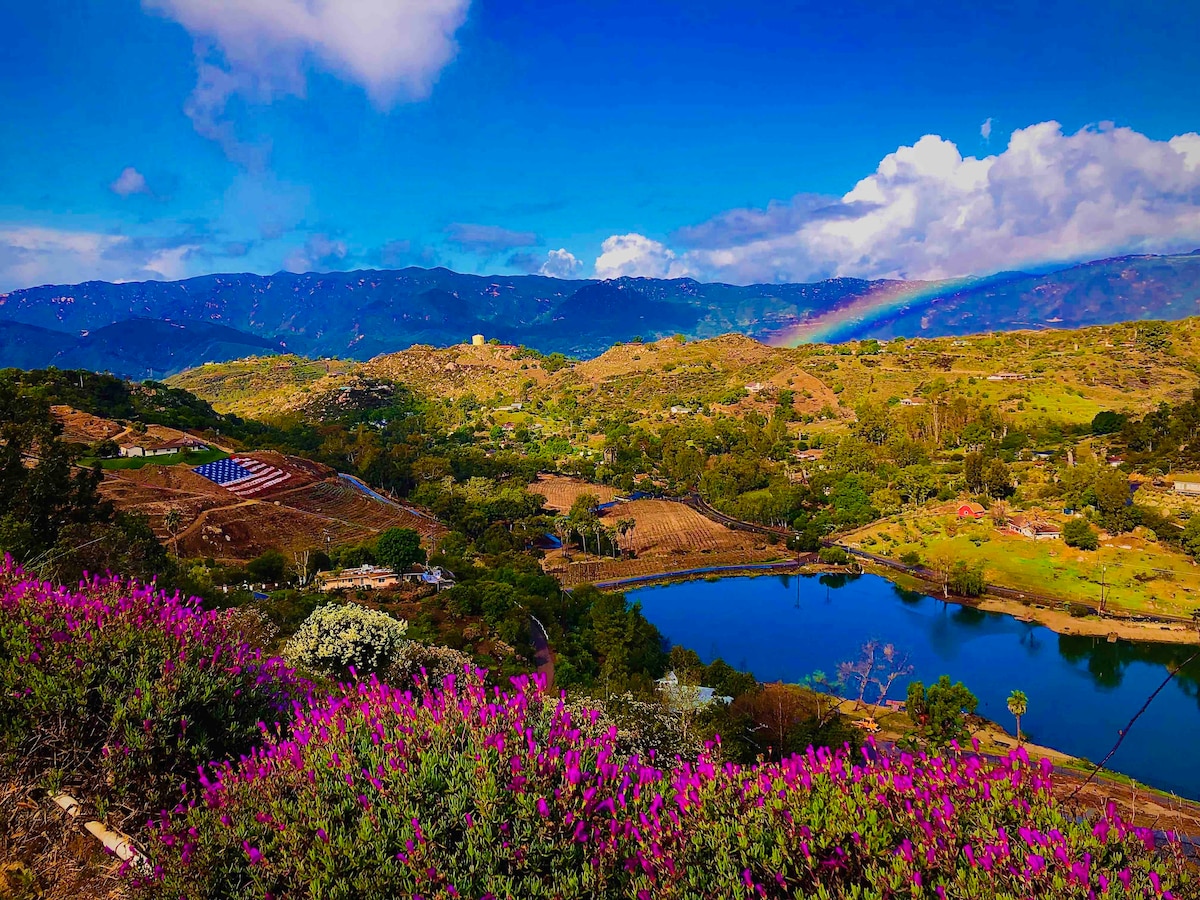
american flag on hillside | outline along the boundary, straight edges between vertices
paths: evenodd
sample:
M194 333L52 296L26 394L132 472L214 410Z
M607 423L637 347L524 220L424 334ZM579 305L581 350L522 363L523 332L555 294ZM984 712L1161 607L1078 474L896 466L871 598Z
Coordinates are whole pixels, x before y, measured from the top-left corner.
M193 471L239 496L248 497L287 481L291 475L278 468L251 458L228 458L196 467Z

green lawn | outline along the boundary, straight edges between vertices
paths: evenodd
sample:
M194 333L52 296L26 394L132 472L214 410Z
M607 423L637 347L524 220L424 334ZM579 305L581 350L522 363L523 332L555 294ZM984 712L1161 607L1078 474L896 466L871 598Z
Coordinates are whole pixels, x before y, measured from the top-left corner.
M147 465L170 466L182 464L197 466L227 458L230 454L214 449L204 451L193 451L153 457L125 457L100 459L84 458L79 460L79 465L88 466L98 462L104 470L126 470L139 469Z
M1131 612L1186 616L1200 606L1200 568L1186 555L1162 545L1130 535L1120 535L1106 541L1097 552L1087 552L1068 547L1060 540L1036 541L996 530L987 518L971 524L959 523L953 514L928 509L902 514L849 535L846 543L896 560L907 551L916 552L926 566L939 557L983 563L988 582L1022 591L1093 604L1100 602L1102 569L1108 604Z

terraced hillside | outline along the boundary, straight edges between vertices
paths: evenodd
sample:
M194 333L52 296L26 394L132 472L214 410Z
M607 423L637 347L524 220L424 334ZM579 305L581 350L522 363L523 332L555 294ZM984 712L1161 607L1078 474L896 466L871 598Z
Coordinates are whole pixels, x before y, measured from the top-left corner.
M183 466L149 466L136 470L107 472L100 491L118 507L147 515L158 537L184 555L235 561L250 560L271 547L287 552L327 544L331 546L367 540L390 526L416 528L429 545L444 531L436 522L413 511L371 497L351 486L328 467L303 459L271 452L239 453L239 458L255 459L288 473L289 479L245 499ZM174 509L181 513L181 526L173 533L166 528L167 512Z
M611 580L715 566L740 565L776 561L787 557L787 551L780 545L770 545L764 536L753 532L733 530L708 518L680 502L656 499L642 499L621 503L600 512L600 523L612 529L618 520L633 520L634 526L622 540L622 546L633 558L619 559L574 551L552 550L542 564L546 570L555 574L566 584ZM607 486L568 477L541 475L528 489L546 497L546 507L557 512L566 512L580 495L591 494L605 504L617 498L618 492Z

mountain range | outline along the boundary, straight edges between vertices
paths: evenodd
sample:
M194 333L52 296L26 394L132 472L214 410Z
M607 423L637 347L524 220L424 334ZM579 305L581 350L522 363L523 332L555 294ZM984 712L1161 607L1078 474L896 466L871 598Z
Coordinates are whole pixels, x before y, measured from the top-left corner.
M838 278L813 283L736 285L677 279L566 280L540 276L477 276L436 268L269 275L216 274L172 282L106 283L41 286L0 294L0 365L91 368L137 378L163 377L201 363L280 352L365 359L418 344L445 346L481 333L504 342L588 357L636 336L649 339L677 333L702 338L736 331L771 343L797 339L807 330L829 340L902 336L944 336L1022 328L1075 327L1138 319L1176 319L1200 313L1200 253L1128 256L1094 261L1043 273L1014 272L982 278L929 283Z

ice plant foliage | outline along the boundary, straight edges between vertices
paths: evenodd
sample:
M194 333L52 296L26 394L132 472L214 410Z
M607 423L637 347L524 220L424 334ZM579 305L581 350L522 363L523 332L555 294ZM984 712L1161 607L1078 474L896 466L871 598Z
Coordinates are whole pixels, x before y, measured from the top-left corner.
M29 579L7 556L0 565L0 769L32 780L56 772L91 799L115 792L125 807L155 809L205 762L246 753L261 737L260 720L274 722L312 689L281 662L240 641L227 612L202 610L196 603L146 586L110 577L90 579L71 589Z
M147 851L157 860L159 876L139 885L146 895L175 898L393 897L446 898L913 898L1179 898L1192 895L1182 851L1170 840L1156 849L1152 833L1128 826L1111 806L1086 822L1055 806L1048 767L1032 764L1022 749L995 763L953 746L941 756L817 750L776 763L743 767L719 762L718 746L691 761L620 756L614 749L615 733L595 727L595 714L573 714L536 679L514 678L511 691L486 687L479 671L407 693L371 680L352 684L311 705L297 704L289 733L268 736L261 747L239 762L216 765L204 771L202 797L150 822Z

